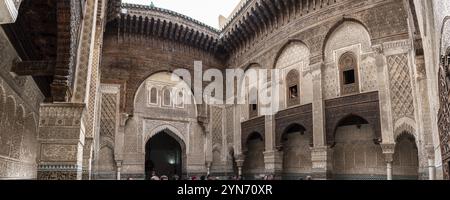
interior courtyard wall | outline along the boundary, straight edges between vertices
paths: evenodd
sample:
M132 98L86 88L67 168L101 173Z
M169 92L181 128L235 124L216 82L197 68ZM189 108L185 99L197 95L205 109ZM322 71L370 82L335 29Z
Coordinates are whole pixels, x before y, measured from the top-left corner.
M39 105L44 99L32 77L20 77L10 72L12 66L14 62L20 61L20 58L13 47L2 28L0 28L0 122L0 179L37 179L37 163L36 159L38 150L37 134L39 115Z
M241 153L239 147L240 135L235 128L230 135L231 126L228 122L230 118L239 123L249 118L247 106L242 113L232 112L225 108L213 108L208 111L210 124L199 124L197 109L188 109L185 113L175 109L151 108L143 105L147 94L141 93L140 85L152 74L162 71L171 71L177 68L185 68L192 72L194 60L202 60L204 69L213 68L224 69L226 65L209 53L174 42L138 37L132 34L124 38L119 37L110 29L105 34L102 62L102 84L116 84L120 86L113 125L116 129L111 133L114 137L110 138L113 148L99 144L97 161L106 165L97 165L98 169L115 172L118 158L124 158L123 174L138 175L144 171L142 164L145 142L152 130L168 125L181 133L187 146L186 151L188 158L187 168L190 173L205 173L209 161L213 164L213 171L217 173L228 169L228 154L232 145L235 155ZM306 63L301 71L300 86L301 104L312 102L312 71L317 69L309 66L322 66L323 82L324 99L340 98L338 72L335 67L337 58L347 51L354 52L358 58L360 86L360 93L379 91L375 75L376 59L372 45L383 44L385 48L408 38L408 29L403 2L394 0L371 2L349 1L337 1L333 9L319 10L302 17L287 21L282 20L276 29L252 39L245 47L233 52L226 64L232 67L246 68L250 63L258 63L264 68L272 68L277 61L277 55L292 39L304 42L310 52L300 61ZM1 92L5 94L0 103L5 104L0 111L5 120L2 125L10 124L18 116L28 117L35 113L34 121L19 119L14 121L17 125L14 129L24 129L21 144L33 143L35 138L32 127L37 126L37 114L42 97L32 79L28 77L20 78L9 72L12 59L18 57L2 32L1 42L7 42L2 47ZM424 52L433 60L426 60L428 72L436 74L436 70L428 66L438 66L437 52L438 36L428 36L435 34L447 13L448 1L434 1L426 3L415 1L424 12L433 7L433 18L422 20L421 25L423 29L425 49L435 49ZM5 177L35 177L30 169L17 172L10 171L12 165L24 165L31 169L35 156L30 148L39 148L32 145L19 146L13 145L8 155L0 158L6 161L0 169L7 169ZM406 58L399 54L390 54L386 59L388 68L412 67L412 59L407 51ZM395 110L397 105L393 105L393 112L403 116L393 116L393 130L400 128L405 117L415 120L417 109L407 114ZM271 144L271 137L266 137L266 145L253 145L259 157ZM244 171L252 173L263 173L264 162L262 168L259 159L251 170L248 166ZM426 167L424 148L423 145L418 145L420 168ZM411 99L400 99L399 107L412 103ZM18 141L14 135L10 134L2 138L11 138L11 142L1 141L14 144ZM421 131L414 132L419 144L423 144ZM286 54L303 55L307 53L292 53L296 47L286 49ZM414 70L407 76L401 76L407 80L415 77ZM124 132L122 137L119 132L122 119L124 123ZM431 110L436 112L438 106L435 99ZM11 156L17 158L17 152L21 152L18 160L10 159ZM436 89L431 89L431 94L437 94ZM413 121L410 125L414 128L418 127ZM434 136L434 144L440 144ZM429 88L434 88L435 84L429 84ZM396 97L392 95L390 101L394 101ZM416 106L417 102L414 98L412 104ZM322 21L318 24L316 15ZM336 31L328 37L327 33ZM438 158L436 165L441 166ZM408 87L415 88L414 83ZM439 151L436 145L436 156ZM436 133L435 125L432 133ZM339 32L343 37L336 36ZM389 92L396 88L390 87ZM252 162L251 156L247 163ZM431 22L435 25L426 25Z
M310 135L306 134L303 132L294 132L286 135L283 144L283 179L292 179L296 180L300 177L305 177L311 173L312 169L311 154L310 139Z
M185 85L181 88L176 87L175 83L170 80L170 73L162 72L151 76L142 83L137 92L134 102L134 113L125 123L123 142L123 147L117 151L123 156L122 171L122 177L143 178L145 165L145 147L146 143L153 135L159 131L164 131L167 127L182 135L178 136L187 146L184 152L186 159L183 164L184 173L190 174L197 173L203 173L206 171L205 166L205 151L203 147L205 144L204 133L197 121L197 105L193 104L187 104L180 105L176 104L177 91L185 91L186 98L191 98L191 102L194 103L194 100L187 85ZM157 88L157 104L151 105L151 88ZM165 98L164 93L166 88L172 88L173 93L170 99ZM157 81L153 80L155 76L160 77ZM170 103L166 104L166 100L170 100Z
M436 97L439 95L438 90L438 74L440 59L442 52L441 39L444 39L449 31L441 32L445 18L450 16L450 2L443 0L424 1L414 0L414 4L417 15L418 24L422 39L426 71L428 83L427 91L430 97ZM443 175L442 161L440 145L440 140L438 132L437 121L438 112L440 107L438 98L431 98L429 103L430 105L431 126L434 148L434 160L436 168L436 178L441 179Z

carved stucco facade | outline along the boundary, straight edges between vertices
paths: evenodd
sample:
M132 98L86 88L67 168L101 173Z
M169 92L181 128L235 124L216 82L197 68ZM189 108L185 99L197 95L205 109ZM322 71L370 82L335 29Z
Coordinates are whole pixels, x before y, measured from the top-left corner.
M165 39L142 34L151 30L121 27L113 22L106 24L105 14L106 1L96 0L87 2L82 23L72 98L66 103L43 102L44 98L31 77L20 77L10 72L13 61L20 59L4 32L0 29L0 143L0 179L141 179L145 177L146 144L156 134L166 131L180 144L182 151L182 174L187 176L209 174L216 176L242 175L252 179L265 174L274 174L277 178L294 179L309 176L320 179L435 179L448 178L448 155L444 140L449 127L442 119L448 111L438 86L439 69L444 70L446 66L440 61L450 45L449 3L443 0L429 1L412 0L414 8L409 8L411 1L366 1L340 0L318 7L310 7L264 24L264 29L230 52L226 59L172 39L175 34ZM253 113L248 105L176 105L177 93L173 92L172 101L167 104L166 89L177 89L171 81L152 80L152 76L182 67L193 73L193 60L203 60L203 70L217 68L223 71L228 67L247 69L281 69L279 112L273 115L262 116L258 109ZM343 82L339 59L348 52L355 56L356 89L349 93L341 91ZM412 29L420 29L424 55L419 55ZM156 104L151 103L151 84L157 85ZM137 13L144 14L154 8L135 7ZM298 97L290 94L292 86L297 86ZM415 10L418 27L414 27L414 17L410 10ZM185 91L193 91L195 87L185 87ZM239 17L241 11L237 10L233 17ZM232 17L227 23L235 23Z
M2 29L0 29L0 56L1 60L0 65L0 136L0 179L35 179L37 176L36 151L37 147L37 137L39 113L39 104L44 100L42 95L31 77L19 77L9 72L14 62L20 59Z

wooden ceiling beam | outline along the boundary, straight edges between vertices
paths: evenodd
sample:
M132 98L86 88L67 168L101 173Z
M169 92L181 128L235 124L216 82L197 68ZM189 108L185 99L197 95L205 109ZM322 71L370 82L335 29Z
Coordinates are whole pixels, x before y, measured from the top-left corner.
M15 62L10 70L20 76L53 76L55 71L56 63L56 61L23 61L19 62Z

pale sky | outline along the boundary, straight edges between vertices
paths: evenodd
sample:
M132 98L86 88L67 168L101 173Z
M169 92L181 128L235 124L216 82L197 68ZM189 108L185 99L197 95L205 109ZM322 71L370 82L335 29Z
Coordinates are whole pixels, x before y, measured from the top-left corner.
M231 13L241 0L122 0L123 3L128 3L148 5L152 2L157 7L168 9L188 16L201 22L218 29L219 27L218 18L220 14L226 17Z

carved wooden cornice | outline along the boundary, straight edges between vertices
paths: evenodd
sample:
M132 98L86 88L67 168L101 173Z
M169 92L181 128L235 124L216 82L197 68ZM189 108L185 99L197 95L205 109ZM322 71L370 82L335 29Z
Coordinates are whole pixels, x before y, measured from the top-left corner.
M156 37L162 39L175 41L207 51L215 51L219 42L219 31L187 16L168 10L152 6L148 6L131 4L122 4L122 11L118 19L118 31L120 36L125 37L132 35L140 35L144 37Z
M172 40L190 45L206 51L211 51L224 50L220 52L230 53L239 49L247 45L250 39L260 36L299 15L302 16L336 3L337 0L247 0L228 21L220 31L187 16L165 9L152 6L148 6L131 4L122 4L121 8L122 10L118 18L119 35L125 36L127 35L138 34L146 36L155 36L163 39Z

